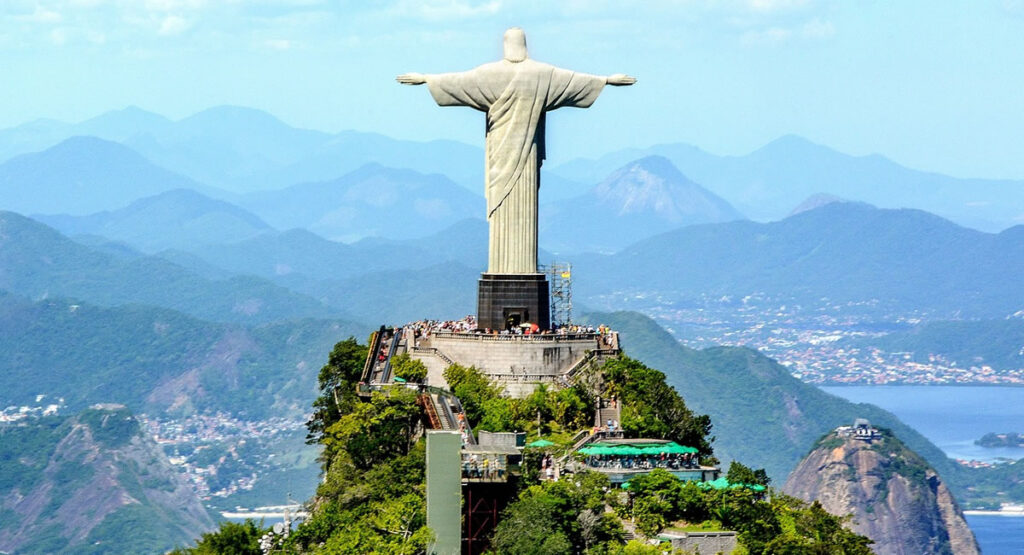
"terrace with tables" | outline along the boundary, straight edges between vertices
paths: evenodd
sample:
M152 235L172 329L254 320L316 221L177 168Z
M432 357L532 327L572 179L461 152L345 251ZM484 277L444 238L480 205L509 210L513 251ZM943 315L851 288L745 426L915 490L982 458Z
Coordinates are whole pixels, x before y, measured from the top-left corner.
M697 448L682 446L674 442L660 439L605 439L601 441L590 443L576 450L576 462L571 466L571 470L576 471L588 470L602 473L608 476L612 483L624 483L639 475L648 473L654 469L662 469L685 481L711 482L719 477L719 468L700 465L698 461Z

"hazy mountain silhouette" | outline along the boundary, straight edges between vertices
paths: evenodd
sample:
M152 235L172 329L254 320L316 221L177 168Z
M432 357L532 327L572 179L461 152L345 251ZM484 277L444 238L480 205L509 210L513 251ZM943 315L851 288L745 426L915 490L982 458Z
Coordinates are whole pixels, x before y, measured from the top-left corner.
M126 140L127 144L158 164L174 169L199 181L234 191L247 191L266 187L266 183L254 184L273 171L291 165L324 142L330 140L330 135L323 132L294 128L263 111L232 106L221 106L205 110L152 132L134 135ZM293 184L299 180L293 180L279 185Z
M406 269L412 270L437 263L435 254L424 248L404 245L399 242L389 243L387 248L366 244L350 245L326 239L307 230L293 229L284 232L265 234L235 243L215 245L188 246L187 250L205 261L238 275L255 275L274 279L299 273L313 279L334 279L385 270Z
M174 189L186 188L204 190L203 186L188 178L155 165L136 152L121 144L93 137L71 137L45 151L18 156L0 165L0 208L25 213L61 213L80 215L122 207L137 199Z
M208 321L168 309L143 305L101 307L75 299L55 298L33 302L0 290L0 398L6 405L30 404L41 391L54 398L63 397L70 410L78 410L96 402L116 402L150 414L184 414L207 411L245 412L253 418L303 413L316 390L316 373L334 343L348 335L365 336L370 327L344 321L307 319L253 326Z
M451 141L418 142L399 140L372 133L351 131L328 133L292 127L261 110L221 105L175 122L132 106L75 124L43 119L0 131L0 160L50 147L74 135L92 135L126 144L153 162L202 183L238 193L280 188L298 183L333 180L370 162L427 173L441 173L475 194L482 194L483 172L481 148ZM760 222L782 218L810 194L824 193L888 208L921 208L968 226L993 232L1024 222L1024 182L1017 180L961 179L908 168L878 155L851 156L789 134L743 156L717 156L687 144L668 144L617 151L595 159L577 160L543 169L542 201L546 203L578 196L624 164L653 155L665 156L689 178L732 204L740 212ZM31 212L68 211L61 208L27 208L12 204L5 207ZM119 207L108 205L92 207L83 212Z
M1024 286L1017 277L1024 269L1024 225L994 235L965 228L931 214L916 210L885 210L858 203L834 203L768 224L745 221L690 226L643 240L611 256L580 257L577 262L577 284L584 296L620 290L658 292L669 297L682 298L706 295L745 295L757 292L810 302L826 298L839 301L864 301L876 299L886 308L924 308L1000 317L1020 309Z
M484 197L469 192L441 174L426 175L410 170L389 168L370 163L340 178L329 181L298 184L281 190L252 193L239 199L239 203L257 214L273 226L282 229L303 227L330 239L350 241L369 236L379 236L398 239L420 237L434 233L469 216L484 213Z
M652 156L628 163L614 172L584 195L543 205L540 216L541 242L549 248L562 252L597 251L612 252L646 237L690 224L731 221L744 218L729 203L688 179L666 157Z
M235 106L216 106L177 121L134 107L109 112L79 123L69 123L52 120L38 120L0 131L0 162L15 156L47 149L73 136L90 136L123 143L157 164L201 182L238 193L280 188L298 183L334 179L372 162L391 167L411 169L425 173L444 173L469 190L483 192L483 153L479 147L443 140L420 142L395 139L374 133L351 131L331 133L294 127L261 110Z
M816 193L826 193L887 208L915 208L932 212L967 226L994 231L1024 222L1024 182L1011 180L963 179L908 168L879 155L851 156L789 134L743 156L717 156L685 144L658 145L645 149L631 149L612 153L594 160L577 160L548 169L554 173L575 181L595 182L626 162L648 155L661 155L672 161L685 175L726 199L747 216L762 221L782 218L804 199Z
M133 106L119 110L111 111L78 123L70 123L49 119L40 119L0 131L0 163L14 156L44 150L74 136L93 136L111 141L120 142L138 134L155 132L172 122L161 116Z
M126 242L146 252L154 252L171 248L194 248L204 245L238 242L262 234L272 232L272 228L252 213L224 201L216 200L189 189L177 189L134 201L125 208L83 216L53 215L38 215L32 217L70 236L92 234Z
M810 196L794 208L787 216L792 216L800 213L819 208L828 204L836 202L850 202L843 198L825 193L817 193Z
M11 212L0 212L0 289L37 299L53 296L66 296L105 306L139 303L171 308L202 318L219 321L257 323L304 317L337 317L341 311L329 308L310 298L287 290L260 278L247 276L218 281L207 279L163 259L154 257L124 257L94 250L73 241L41 223Z

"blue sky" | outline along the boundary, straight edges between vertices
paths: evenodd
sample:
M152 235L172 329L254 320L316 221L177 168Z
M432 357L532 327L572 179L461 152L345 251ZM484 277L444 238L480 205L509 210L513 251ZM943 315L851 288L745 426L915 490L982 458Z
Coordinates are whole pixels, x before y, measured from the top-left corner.
M76 121L132 104L176 119L221 103L264 108L292 125L332 131L355 129L420 140L442 138L482 144L483 116L471 110L435 107L425 89L399 86L393 79L397 73L457 71L499 58L502 30L515 24L526 29L532 58L595 74L628 73L640 78L633 88L608 88L589 110L562 109L549 117L549 161L555 163L617 149L683 141L720 154L743 154L789 132L852 154L880 153L909 166L962 176L1024 178L1024 0L933 1L695 0L522 2L450 0L342 1L320 0L4 0L0 14L0 128L44 117Z

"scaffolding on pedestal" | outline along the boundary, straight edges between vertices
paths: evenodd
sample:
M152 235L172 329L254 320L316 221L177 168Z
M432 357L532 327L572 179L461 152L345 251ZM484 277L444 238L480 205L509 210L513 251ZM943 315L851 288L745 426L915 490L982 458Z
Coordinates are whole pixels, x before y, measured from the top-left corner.
M572 264L565 262L553 262L549 265L540 267L542 272L548 274L550 285L550 319L552 329L571 324L572 320Z

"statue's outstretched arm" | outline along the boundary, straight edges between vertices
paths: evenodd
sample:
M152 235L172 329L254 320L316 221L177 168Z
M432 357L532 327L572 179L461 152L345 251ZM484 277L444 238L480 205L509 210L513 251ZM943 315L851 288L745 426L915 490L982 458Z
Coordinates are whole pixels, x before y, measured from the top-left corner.
M406 73L396 77L396 81L402 84L411 85L418 85L426 83L426 76L422 74L416 73Z
M637 82L637 78L623 74L614 74L607 77L607 84L614 86L628 86L633 84Z

